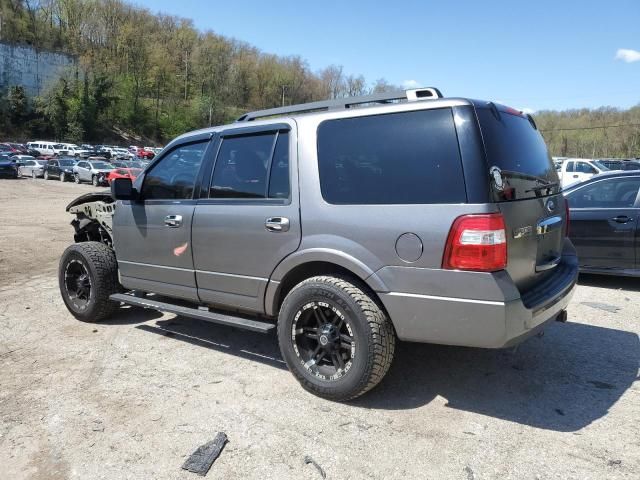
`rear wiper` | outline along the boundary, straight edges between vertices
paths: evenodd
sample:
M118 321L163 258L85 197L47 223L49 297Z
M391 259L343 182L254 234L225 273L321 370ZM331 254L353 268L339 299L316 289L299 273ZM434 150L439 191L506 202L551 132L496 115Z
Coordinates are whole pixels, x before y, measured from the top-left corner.
M552 182L548 183L542 184L527 190L525 190L525 193L534 192L559 186L559 182Z

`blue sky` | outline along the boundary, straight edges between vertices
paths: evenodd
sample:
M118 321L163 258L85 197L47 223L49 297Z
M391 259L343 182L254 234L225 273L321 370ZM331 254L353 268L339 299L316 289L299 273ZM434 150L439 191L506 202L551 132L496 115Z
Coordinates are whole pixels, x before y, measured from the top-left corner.
M606 105L626 108L640 103L640 0L579 1L569 0L502 1L476 0L381 2L323 0L312 2L302 0L258 1L136 0L135 4L152 10L193 19L196 27L248 42L264 51L281 55L301 55L314 71L330 64L342 65L346 73L363 74L369 83L382 77L395 84L406 82L423 86L437 86L448 96L463 96L499 101L518 108L532 110L595 107Z

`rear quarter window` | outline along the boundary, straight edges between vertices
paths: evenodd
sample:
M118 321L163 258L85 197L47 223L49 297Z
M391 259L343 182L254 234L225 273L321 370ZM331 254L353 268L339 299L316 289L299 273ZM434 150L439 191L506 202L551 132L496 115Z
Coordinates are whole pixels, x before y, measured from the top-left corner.
M466 193L456 132L451 109L446 108L322 121L318 129L318 158L321 192L326 202L333 204L411 204L466 203Z

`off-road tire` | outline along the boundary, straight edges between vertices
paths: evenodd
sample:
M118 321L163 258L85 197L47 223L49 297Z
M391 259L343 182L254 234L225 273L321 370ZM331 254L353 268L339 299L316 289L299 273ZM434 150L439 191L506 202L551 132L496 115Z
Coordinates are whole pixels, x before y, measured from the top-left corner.
M277 331L281 353L291 372L306 390L318 396L335 401L346 401L354 399L375 387L383 378L391 366L394 355L396 338L393 326L383 309L367 292L367 288L355 279L329 276L316 276L303 281L294 287L287 295L280 310ZM292 336L294 318L303 307L313 301L318 301L334 304L344 313L352 327L356 345L355 354L351 368L340 378L333 380L323 380L316 377L304 367L300 357L296 353Z
M87 322L98 322L112 315L119 307L119 303L109 300L109 295L123 291L118 281L117 264L115 252L108 246L99 242L82 242L70 245L62 255L59 266L59 287L64 302L71 314L79 320ZM90 279L91 286L88 304L83 308L78 308L69 294L65 285L65 273L70 262L78 262L86 268Z

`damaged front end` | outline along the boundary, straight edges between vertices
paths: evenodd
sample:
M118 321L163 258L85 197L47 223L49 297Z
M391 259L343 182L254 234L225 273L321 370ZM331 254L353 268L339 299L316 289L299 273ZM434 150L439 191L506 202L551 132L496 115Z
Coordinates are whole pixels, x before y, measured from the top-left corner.
M112 217L115 210L115 202L109 191L106 192L85 194L77 198L66 207L66 211L77 216L71 223L75 230L74 238L75 242L96 241L103 243L111 247L113 246L112 223Z

